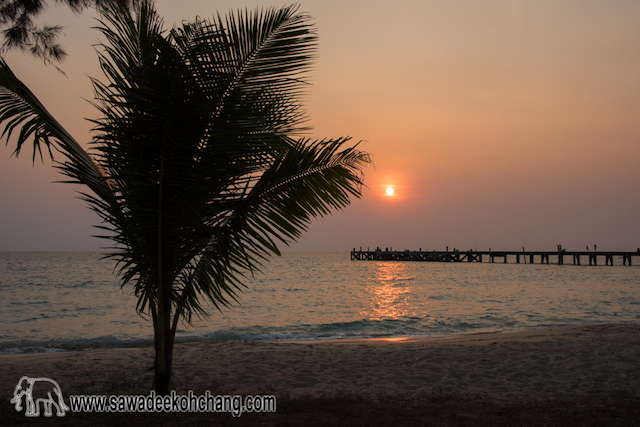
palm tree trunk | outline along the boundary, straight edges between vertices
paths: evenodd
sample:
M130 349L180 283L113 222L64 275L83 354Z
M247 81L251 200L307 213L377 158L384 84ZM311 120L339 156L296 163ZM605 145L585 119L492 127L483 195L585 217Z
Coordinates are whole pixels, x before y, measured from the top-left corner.
M165 286L160 285L158 291L158 301L157 314L154 318L155 346L155 370L153 387L158 395L168 395L174 387L172 377L173 348L175 333L171 327L171 302L169 298L166 299Z
M172 368L173 356L173 340L167 338L165 341L159 343L156 339L156 362L153 387L157 395L168 395L174 388Z
M159 174L157 230L157 299L158 309L156 318L155 335L156 363L155 365L154 388L158 395L168 395L173 388L172 373L173 334L171 328L171 316L172 280L165 270L166 266L163 257L165 248L163 246L163 212L164 150L163 146Z

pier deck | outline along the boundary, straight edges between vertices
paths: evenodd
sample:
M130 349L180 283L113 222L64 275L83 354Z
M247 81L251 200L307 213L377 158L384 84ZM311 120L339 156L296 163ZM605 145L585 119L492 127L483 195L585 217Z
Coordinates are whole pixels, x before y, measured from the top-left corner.
M583 260L590 265L598 265L598 261L604 261L604 265L621 265L632 265L632 257L640 257L640 251L633 252L587 251L474 251L461 251L457 250L451 251L417 251L372 250L351 250L351 260L396 261L450 262L489 262L493 263L497 260L505 264L511 259L511 263L548 264L552 261L560 265L566 264L581 265ZM620 261L614 264L614 260Z

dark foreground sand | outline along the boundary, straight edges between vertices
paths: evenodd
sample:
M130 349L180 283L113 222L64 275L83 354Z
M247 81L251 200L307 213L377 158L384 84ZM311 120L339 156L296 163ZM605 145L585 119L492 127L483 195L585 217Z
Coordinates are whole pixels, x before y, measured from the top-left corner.
M599 393L625 392L636 393L640 388L640 324L571 326L511 333L477 334L441 339L398 339L264 343L230 343L208 342L176 345L174 369L178 393L211 391L216 394L274 394L281 399L303 396L362 396L367 398L391 395L408 397L429 394L453 395L502 402L550 399ZM152 384L153 349L127 350L75 352L0 356L0 396L10 398L14 388L21 376L46 377L56 380L66 396L77 394L147 394Z

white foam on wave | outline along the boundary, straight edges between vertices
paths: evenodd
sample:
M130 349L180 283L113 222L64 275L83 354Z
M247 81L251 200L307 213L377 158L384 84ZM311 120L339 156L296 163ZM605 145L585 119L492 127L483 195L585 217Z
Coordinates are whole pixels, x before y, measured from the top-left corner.
M43 353L73 351L84 351L133 348L147 348L153 346L153 337L122 338L117 335L108 335L103 337L65 339L59 338L43 340L33 340L25 339L10 341L0 341L0 354ZM375 338L404 336L408 335L399 331L380 333L350 332L316 333L281 332L276 331L255 333L220 330L200 335L181 335L176 337L175 343L204 342L266 342L289 341L303 341L337 339Z
M84 351L104 349L129 348L139 348L152 346L154 340L149 337L136 337L127 339L123 339L116 335L107 335L107 336L88 338L57 338L42 340L37 340L25 339L9 341L0 341L0 354L40 353L44 353L66 351Z

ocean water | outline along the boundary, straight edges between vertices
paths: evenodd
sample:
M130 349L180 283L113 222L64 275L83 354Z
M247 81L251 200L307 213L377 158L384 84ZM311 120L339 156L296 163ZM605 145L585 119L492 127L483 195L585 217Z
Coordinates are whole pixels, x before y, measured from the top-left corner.
M177 341L228 340L256 341L375 337L425 336L446 336L487 331L510 331L571 324L627 323L640 321L640 266L583 266L544 264L439 263L351 261L348 253L286 253L281 257L273 257L254 278L248 277L238 305L220 312L210 307L209 316L179 330ZM0 354L152 346L152 327L150 319L138 315L135 310L136 300L129 287L121 288L114 271L115 263L91 252L0 252Z

